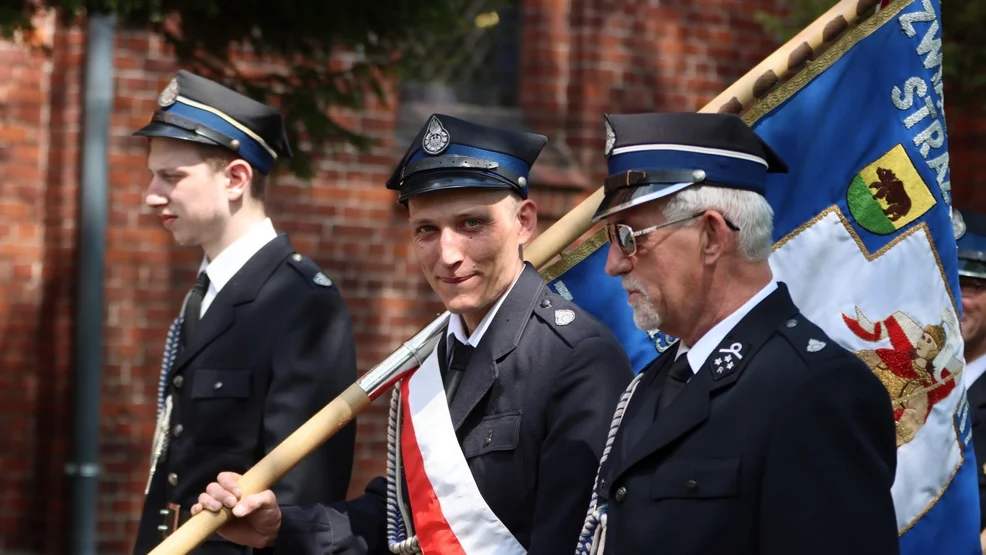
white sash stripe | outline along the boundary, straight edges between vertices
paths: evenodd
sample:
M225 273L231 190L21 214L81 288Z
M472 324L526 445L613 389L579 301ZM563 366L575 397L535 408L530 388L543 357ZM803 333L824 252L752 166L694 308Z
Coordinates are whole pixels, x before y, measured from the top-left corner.
M437 348L412 375L408 383L408 406L415 432L415 439L424 462L425 473L439 501L444 518L467 555L526 555L526 551L487 505L480 492L460 447L453 427L438 364Z

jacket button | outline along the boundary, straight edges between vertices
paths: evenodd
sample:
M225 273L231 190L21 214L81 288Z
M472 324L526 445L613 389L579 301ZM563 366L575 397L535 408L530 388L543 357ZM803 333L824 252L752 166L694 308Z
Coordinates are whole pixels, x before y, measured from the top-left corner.
M175 473L170 473L167 478L168 482L172 487L177 486L178 482L178 475Z
M698 485L696 481L694 480L688 480L685 484L685 486L686 490L690 492L694 492L698 490Z
M542 299L540 303L540 307L545 308L549 308L551 307L551 303L550 299L544 298L546 299Z
M214 390L218 390L218 389L222 388L224 382L218 381L213 385Z
M179 375L174 377L173 382L174 387L179 388L181 388L183 384L183 376Z
M172 429L172 433L173 437L177 438L178 437L182 434L183 430L183 426L180 424L176 424Z
M621 503L625 500L627 495L627 491L625 487L621 486L616 491L614 495L614 499L617 503Z

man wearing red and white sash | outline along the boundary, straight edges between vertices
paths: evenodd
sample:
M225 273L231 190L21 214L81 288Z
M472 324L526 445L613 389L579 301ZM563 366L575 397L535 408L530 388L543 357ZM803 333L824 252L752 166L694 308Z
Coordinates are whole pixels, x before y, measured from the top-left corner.
M387 184L408 207L413 250L428 282L452 315L441 341L423 365L399 384L391 406L391 475L371 481L363 496L342 504L308 507L279 507L271 491L241 498L234 473L223 473L200 497L195 512L229 506L238 517L219 532L232 541L290 554L361 553L418 553L447 555L570 554L578 538L596 471L617 399L632 378L630 363L620 344L604 325L568 301L550 292L536 270L522 259L522 248L536 232L537 207L528 197L528 174L546 141L543 136L489 128L437 113L426 122Z

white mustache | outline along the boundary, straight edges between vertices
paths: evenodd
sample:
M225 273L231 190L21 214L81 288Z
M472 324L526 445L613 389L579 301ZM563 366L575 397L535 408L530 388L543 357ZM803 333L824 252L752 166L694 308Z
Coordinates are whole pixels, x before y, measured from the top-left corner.
M646 297L643 286L637 280L630 276L626 275L622 277L622 286L627 293L634 292L642 295Z

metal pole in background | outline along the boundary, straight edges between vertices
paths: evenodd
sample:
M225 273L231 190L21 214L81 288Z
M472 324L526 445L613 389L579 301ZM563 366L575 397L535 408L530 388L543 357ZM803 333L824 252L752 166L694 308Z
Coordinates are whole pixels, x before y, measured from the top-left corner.
M65 471L72 481L71 527L70 548L74 555L97 555L97 511L98 495L101 375L103 368L103 333L104 315L103 290L107 204L110 115L113 103L114 43L116 16L91 12L87 18L87 45L83 97L84 101L78 241L77 286L75 329L76 377L74 386L73 452Z

